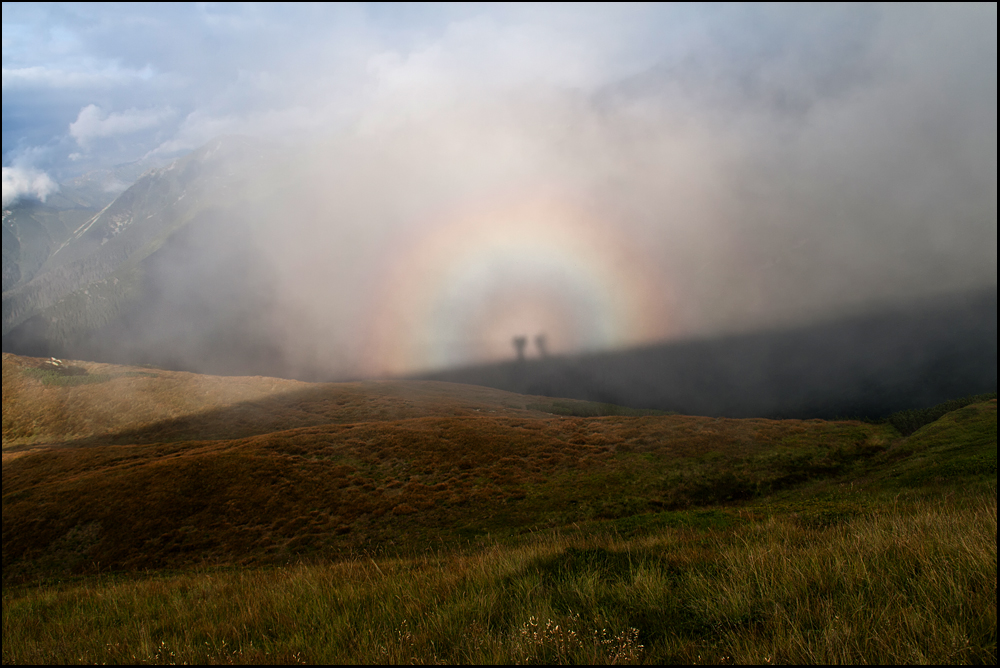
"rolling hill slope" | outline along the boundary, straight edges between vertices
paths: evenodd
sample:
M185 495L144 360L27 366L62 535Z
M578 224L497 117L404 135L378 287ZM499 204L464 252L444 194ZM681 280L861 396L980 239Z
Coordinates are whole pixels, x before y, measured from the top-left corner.
M595 404L523 396L490 389L432 382L309 384L265 378L224 378L88 363L63 363L64 372L43 361L4 355L3 559L5 580L107 569L185 567L198 564L283 563L290 559L342 557L365 549L407 553L430 545L457 546L480 535L513 536L539 529L610 522L624 530L690 521L689 508L718 508L710 521L726 525L740 519L726 507L778 498L786 492L813 494L845 482L877 488L996 480L996 399L965 406L903 439L890 424L760 419L739 420L669 415L578 417L602 412ZM864 500L839 501L823 507L818 517L852 517L864 511Z
M583 411L586 415L602 408L586 402L522 396L500 390L432 381L375 381L350 383L320 384L266 377L225 377L89 362L72 361L56 366L47 360L3 354L3 445L5 456L41 447L145 443L188 440L229 439L319 425L387 421L421 417L471 417L488 414L505 417L547 417L552 412Z

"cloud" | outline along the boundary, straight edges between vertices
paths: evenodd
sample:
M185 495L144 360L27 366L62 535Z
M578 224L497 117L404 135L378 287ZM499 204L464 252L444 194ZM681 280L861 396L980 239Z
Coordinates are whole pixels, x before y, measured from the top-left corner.
M4 91L26 88L84 89L100 89L116 86L123 86L150 79L153 75L153 70L148 66L141 69L121 68L114 63L99 69L95 68L71 69L47 66L11 67L2 68L2 87Z
M81 147L85 147L94 139L134 133L157 126L172 117L174 113L171 108L140 110L134 108L121 112L105 113L98 105L91 104L81 109L77 118L69 127L69 132Z
M57 184L45 173L31 168L17 167L2 167L2 206L6 207L25 197L36 198L44 202L48 195L58 190Z
M257 230L284 298L338 341L316 340L315 348L358 359L363 312L398 249L448 221L517 215L522 202L557 199L630 249L646 263L621 261L624 271L652 264L651 290L676 304L662 336L705 334L826 317L855 307L996 282L996 10L994 6L640 6L415 6L129 5L110 11L99 5L73 5L90 18L64 22L75 38L51 43L49 59L34 55L40 40L25 38L5 53L5 77L4 148L60 137L58 156L71 172L194 149L223 134L266 138L290 151L262 170L258 209L281 212ZM71 71L131 77L129 85L72 89ZM62 116L27 142L21 119L35 123L57 98ZM484 288L474 296L486 304L496 296ZM58 175L52 163L30 162ZM288 350L309 350L302 339Z

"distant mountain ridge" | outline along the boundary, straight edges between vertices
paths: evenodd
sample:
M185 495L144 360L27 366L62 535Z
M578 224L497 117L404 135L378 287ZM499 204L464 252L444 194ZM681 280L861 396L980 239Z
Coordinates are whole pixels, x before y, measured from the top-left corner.
M261 149L247 139L234 137L219 139L165 167L151 169L105 207L81 220L77 215L70 230L65 224L50 236L50 253L32 272L31 279L4 290L2 312L4 350L42 345L59 351L70 348L101 326L116 319L128 305L141 298L141 263L205 210L225 207L231 194ZM7 228L5 215L5 253L7 248Z
M95 215L108 201L96 204L93 198L79 195L70 187L62 187L60 191L49 196L44 203L30 199L17 202L3 209L2 289L4 294L29 281L38 273L54 251L68 239L76 228Z
M3 209L3 293L7 292L32 279L53 253L65 243L79 227L99 213L149 170L164 166L172 161L161 157L148 157L133 162L90 171L59 184L58 190L49 194L43 201L27 198L15 201Z

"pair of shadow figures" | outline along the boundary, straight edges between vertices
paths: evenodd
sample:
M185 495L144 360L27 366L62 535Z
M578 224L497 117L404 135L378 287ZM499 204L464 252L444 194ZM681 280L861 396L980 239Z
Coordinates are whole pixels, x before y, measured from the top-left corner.
M524 336L516 336L511 340L515 349L518 361L524 360L528 341L528 337ZM539 334L534 337L535 346L540 357L548 356L546 335Z

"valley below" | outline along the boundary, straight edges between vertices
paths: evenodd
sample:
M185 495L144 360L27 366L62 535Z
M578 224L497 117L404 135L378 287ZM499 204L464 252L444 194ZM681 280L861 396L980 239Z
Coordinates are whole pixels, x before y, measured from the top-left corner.
M978 395L873 421L700 417L430 380L311 383L258 376L209 376L157 368L3 355L3 663L668 663L996 663L996 395Z

